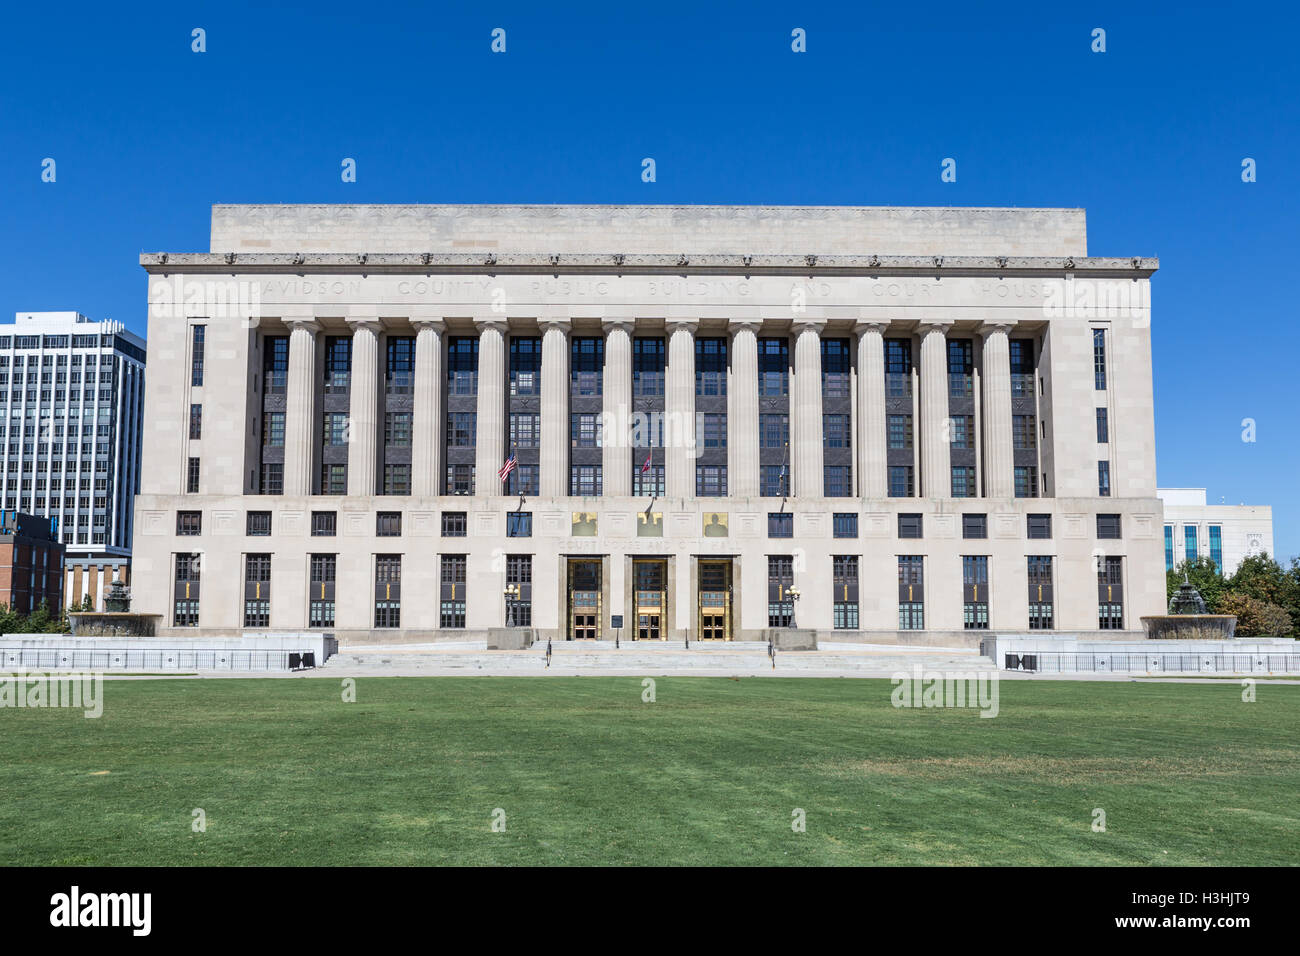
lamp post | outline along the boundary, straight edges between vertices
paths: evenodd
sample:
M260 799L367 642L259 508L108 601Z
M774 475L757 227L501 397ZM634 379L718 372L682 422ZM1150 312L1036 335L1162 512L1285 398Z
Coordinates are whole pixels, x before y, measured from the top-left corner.
M520 593L519 585L515 583L509 583L505 587L503 592L505 597L506 609L506 627L515 627L515 605Z
M792 611L791 616L791 628L796 628L795 613L795 607L801 595L801 593L797 586L793 585L786 591L790 598Z

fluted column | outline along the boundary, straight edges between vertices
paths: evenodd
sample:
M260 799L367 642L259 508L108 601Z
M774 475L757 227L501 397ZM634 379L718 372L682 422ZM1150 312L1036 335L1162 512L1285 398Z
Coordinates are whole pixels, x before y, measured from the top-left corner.
M441 438L443 413L442 390L443 365L442 354L445 325L440 319L415 319L412 324L417 330L415 352L415 378L413 391L412 440L412 493L417 496L432 496L438 493L443 465L443 443Z
M858 332L857 367L858 384L857 403L857 490L859 496L874 499L886 497L888 492L887 469L886 395L883 334L887 327L885 323L859 322L856 327Z
M377 463L377 440L376 433L379 381L379 360L378 337L382 327L376 319L350 319L348 323L353 331L350 394L348 473L348 494L355 496L371 496L375 494Z
M795 341L794 379L790 397L791 427L792 434L793 488L796 497L807 498L822 497L824 493L823 473L824 469L820 333L824 322L795 322L793 329Z
M730 388L731 402L728 419L730 459L728 482L730 495L741 497L756 497L759 493L759 414L757 333L761 323L754 321L733 321L730 325L732 336L730 353L732 369Z
M313 428L315 404L315 337L321 326L313 320L304 318L287 319L290 330L289 349L289 364L286 391L285 435L283 489L285 495L307 496L311 493L313 469Z
M496 475L505 461L505 352L504 339L506 324L501 318L476 321L479 334L476 421L475 489L478 495L502 495L502 483Z
M630 496L632 488L632 467L628 433L631 411L632 348L631 344L632 322L625 320L605 320L604 325L605 333L603 387L603 403L604 421L602 455L602 470L603 492L606 496Z
M983 432L986 497L1014 497L1014 488L1010 368L1008 337L1010 324L988 324L979 329L983 336Z
M543 320L541 388L540 447L540 495L548 497L565 497L569 494L568 468L569 432L568 411L570 386L569 375L569 321L565 319Z
M695 493L695 463L697 458L695 424L695 333L699 322L694 319L677 319L667 322L669 335L665 401L666 418L664 431L666 492L669 497L693 497Z
M921 325L920 411L921 425L921 487L924 497L951 498L951 470L949 397L946 333L952 322L923 321Z

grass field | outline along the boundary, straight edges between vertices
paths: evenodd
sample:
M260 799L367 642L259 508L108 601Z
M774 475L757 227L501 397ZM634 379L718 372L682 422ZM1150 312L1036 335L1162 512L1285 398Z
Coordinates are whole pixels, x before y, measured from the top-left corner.
M343 703L336 679L120 681L106 685L104 717L88 721L76 710L0 710L0 865L330 864L1297 864L1300 852L1300 687L1260 685L1257 703L1242 703L1238 684L1003 681L999 717L984 720L973 710L899 710L889 705L890 682L856 680L659 678L655 703L643 703L639 678L362 678L355 703ZM790 828L794 808L806 811L806 833ZM1092 832L1094 807L1106 812L1106 833ZM206 812L206 833L191 830L196 807ZM493 809L505 810L505 832L492 832Z

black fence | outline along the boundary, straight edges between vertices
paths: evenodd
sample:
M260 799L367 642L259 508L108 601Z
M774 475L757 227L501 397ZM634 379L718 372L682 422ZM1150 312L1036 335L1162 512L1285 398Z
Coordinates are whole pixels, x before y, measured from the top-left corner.
M1108 653L1102 652L1080 653L1037 652L1024 654L1004 654L1003 670L1042 673L1134 673L1147 674L1170 673L1243 674L1300 674L1300 654L1189 654L1167 653Z
M315 652L281 650L201 649L163 648L159 649L67 648L0 648L0 670L156 671L203 671L218 670L241 671L286 671L315 666Z

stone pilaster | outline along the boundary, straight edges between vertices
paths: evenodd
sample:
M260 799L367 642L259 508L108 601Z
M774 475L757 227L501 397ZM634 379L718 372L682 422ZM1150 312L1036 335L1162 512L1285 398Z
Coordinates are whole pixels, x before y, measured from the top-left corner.
M352 366L350 392L348 475L348 494L354 496L371 496L375 494L377 468L377 434L378 397L380 381L378 337L382 327L376 318L348 319L352 332Z
M569 495L568 452L570 440L568 414L570 386L569 361L569 321L565 319L547 319L540 323L543 329L542 346L540 441L539 459L540 467L539 487L541 495L547 497L565 497Z
M757 497L760 489L759 474L759 460L760 456L757 333L761 324L756 321L733 321L729 327L732 334L730 351L732 371L730 390L731 401L728 420L730 459L728 481L730 495L737 497Z
M983 457L985 469L985 496L995 498L1009 498L1014 496L1014 484L1010 371L1008 335L1011 325L1004 323L990 323L981 327L980 331L983 336L983 365L982 370L983 392Z
M314 320L303 318L285 320L290 329L289 350L289 364L286 390L284 490L285 495L305 496L311 494L313 471L313 448L315 413L315 359L316 355L315 340L320 327Z
M500 318L476 321L479 337L477 389L475 477L476 495L502 495L502 483L496 475L506 459L505 442L505 384L506 367L505 340L506 322Z
M858 378L856 435L857 441L857 492L860 497L878 499L886 497L888 490L886 413L885 409L886 395L883 334L888 326L884 323L859 322L856 327L858 333L857 354L857 374Z
M605 426L603 435L602 462L603 493L607 496L630 496L632 489L632 467L628 429L631 413L632 347L630 342L634 324L627 320L606 320L604 324L605 336L605 364L603 378L603 407Z
M442 433L443 411L442 393L443 379L443 335L446 326L441 320L433 318L413 318L412 323L416 330L415 375L413 391L412 440L412 491L415 496L434 496L440 487L444 461Z
M920 489L924 496L934 498L951 498L951 469L949 393L946 334L952 323L923 320L921 324L920 411L921 426L920 433Z
M794 374L790 397L791 433L794 495L801 498L818 498L824 495L823 472L824 453L821 369L821 347L820 336L824 321L796 321L793 327L795 339Z
M669 336L665 398L665 470L666 492L669 497L693 497L695 493L695 463L698 456L695 444L699 437L695 432L695 332L698 327L698 319L678 319L667 322Z

